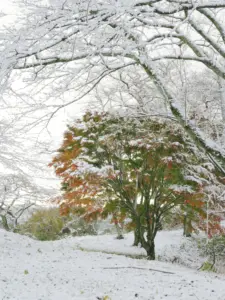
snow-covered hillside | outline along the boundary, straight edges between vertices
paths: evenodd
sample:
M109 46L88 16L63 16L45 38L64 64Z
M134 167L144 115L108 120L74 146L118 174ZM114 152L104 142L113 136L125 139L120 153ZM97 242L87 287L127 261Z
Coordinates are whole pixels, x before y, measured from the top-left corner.
M225 300L225 277L193 270L170 263L149 261L98 252L84 251L84 248L95 249L103 250L104 245L100 240L105 241L105 251L115 250L116 242L120 246L121 250L130 253L130 249L135 249L128 246L129 237L124 241L116 241L113 236L101 237L92 237L72 238L51 242L44 242L36 241L26 237L0 230L0 247L1 251L0 262L0 300L75 300L79 299L92 300L96 299L127 300L137 299L146 300L157 300L161 299L176 300ZM168 242L168 251L172 251L171 245L180 239L177 232L177 236L172 233L166 237L165 233L158 237L162 243L157 242L157 251L165 252L165 246ZM83 251L78 249L83 247Z

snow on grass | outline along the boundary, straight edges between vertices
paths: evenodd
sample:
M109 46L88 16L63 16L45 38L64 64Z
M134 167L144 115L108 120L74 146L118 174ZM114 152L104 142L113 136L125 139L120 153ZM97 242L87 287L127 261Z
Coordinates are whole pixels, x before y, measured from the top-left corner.
M148 300L158 300L162 299L175 300L225 300L225 287L224 283L225 277L196 271L169 263L134 259L126 257L98 252L82 251L76 248L83 246L95 249L103 250L104 240L106 244L104 250L114 251L117 245L121 251L144 253L142 249L130 247L131 235L123 241L116 240L111 236L105 236L74 238L69 238L52 242L44 242L36 241L24 236L0 230L0 247L1 251L0 262L0 300L74 300L80 299L91 300L102 299L107 295L112 300L131 300L135 299ZM158 249L171 249L171 245L178 243L181 238L178 232L164 233L158 236Z

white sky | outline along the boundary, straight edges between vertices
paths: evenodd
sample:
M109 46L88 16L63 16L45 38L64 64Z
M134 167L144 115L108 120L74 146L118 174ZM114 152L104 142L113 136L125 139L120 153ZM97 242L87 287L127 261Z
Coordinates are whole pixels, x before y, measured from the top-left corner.
M1 1L0 6L0 10L3 10L4 12L7 11L10 13L12 11L11 6L12 8L12 2L14 1L10 0L5 0L7 1L2 2L4 1Z
M4 26L6 24L13 23L15 20L17 15L16 12L18 13L18 9L17 8L13 2L15 2L12 0L0 0L0 12L6 14L6 16L1 16L0 21L0 26Z

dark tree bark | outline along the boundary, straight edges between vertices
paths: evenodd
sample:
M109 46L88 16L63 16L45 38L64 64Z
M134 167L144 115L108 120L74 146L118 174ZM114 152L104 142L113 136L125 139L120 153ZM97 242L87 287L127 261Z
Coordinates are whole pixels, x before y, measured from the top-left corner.
M183 235L186 237L191 237L192 231L191 219L188 215L187 213L184 217L184 221L183 226L184 224L183 231Z
M149 241L148 244L148 249L146 250L147 252L147 258L150 260L155 260L155 245L154 241Z
M10 230L6 216L2 215L1 216L3 227L4 229L8 231Z
M134 232L134 241L133 246L139 246L137 245L141 244L141 225L140 218L136 218L135 226L136 225Z
M145 241L143 239L142 244L143 247L146 251L147 255L147 259L150 260L155 260L155 246L154 239Z

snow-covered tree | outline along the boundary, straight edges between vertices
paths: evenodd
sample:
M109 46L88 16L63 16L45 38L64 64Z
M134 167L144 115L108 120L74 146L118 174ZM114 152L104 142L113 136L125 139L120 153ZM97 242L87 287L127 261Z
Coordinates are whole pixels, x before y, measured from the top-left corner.
M15 123L12 122L4 116L1 120L0 125L0 142L1 146L0 153L0 221L7 230L16 226L20 218L25 211L36 203L40 203L54 195L51 185L43 184L43 179L47 180L50 176L46 171L46 157L42 153L44 144L38 143L35 136L25 133L17 128Z
M61 204L62 213L68 213L71 209L85 218L90 219L98 217L104 217L109 214L122 219L129 217L134 227L135 237L135 244L140 242L150 259L155 259L155 251L154 240L164 218L169 211L175 207L181 207L184 212L191 211L194 215L198 214L204 219L206 215L205 210L205 194L209 193L210 189L220 189L216 176L209 169L213 167L206 158L200 154L184 133L179 126L156 120L112 116L106 113L86 113L83 118L70 126L64 136L64 141L52 163L58 176L62 179L63 200ZM190 219L190 214L187 214L185 220ZM193 229L190 221L189 223L189 230Z
M202 0L195 2L187 0L168 1L156 0L151 1L141 0L101 0L85 1L78 0L74 1L25 1L27 24L21 24L19 30L4 32L1 44L1 85L6 85L6 75L12 74L9 83L18 76L27 82L26 86L28 95L23 95L23 103L26 113L32 113L34 108L38 109L44 118L48 112L48 120L60 109L72 104L88 95L104 78L123 69L127 69L134 65L143 70L163 96L171 113L185 129L200 148L204 149L218 169L223 173L224 157L223 151L214 144L208 142L205 137L194 125L185 118L185 110L182 104L177 99L176 94L171 87L174 81L173 72L169 73L171 78L165 80L165 72L178 62L182 65L198 68L205 67L208 73L213 72L222 80L222 85L225 78L224 62L225 58L225 30L224 19L225 5L224 0ZM33 96L31 112L29 100Z
M10 230L10 227L15 227L18 223L19 218L23 215L24 212L34 205L38 196L42 191L37 189L26 177L21 175L5 174L1 174L0 179L1 177L0 190L0 213L1 221L3 226L5 230Z

